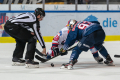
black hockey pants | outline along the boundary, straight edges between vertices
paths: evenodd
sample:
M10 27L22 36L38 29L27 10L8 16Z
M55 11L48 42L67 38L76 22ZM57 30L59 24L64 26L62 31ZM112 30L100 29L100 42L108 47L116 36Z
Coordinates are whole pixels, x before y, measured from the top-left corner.
M36 46L36 43L37 41L33 35L31 35L31 32L24 28L20 26L13 24L12 24L8 21L7 21L4 27L5 31L11 36L15 39L16 43L16 45L15 49L13 53L13 57L22 58L23 57L23 53L25 48L26 42L27 44L27 49L25 57L25 59L34 59L35 50Z

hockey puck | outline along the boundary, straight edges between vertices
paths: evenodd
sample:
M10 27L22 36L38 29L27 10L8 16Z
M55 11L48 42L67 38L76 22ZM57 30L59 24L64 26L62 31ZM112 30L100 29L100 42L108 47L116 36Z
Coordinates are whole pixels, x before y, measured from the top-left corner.
M55 64L51 63L51 66L54 67L54 65Z

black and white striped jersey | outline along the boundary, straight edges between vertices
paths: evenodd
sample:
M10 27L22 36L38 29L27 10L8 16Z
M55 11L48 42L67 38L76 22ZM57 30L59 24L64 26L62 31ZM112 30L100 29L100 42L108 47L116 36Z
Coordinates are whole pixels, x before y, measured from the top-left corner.
M39 31L40 26L39 22L36 17L34 13L23 13L21 14L9 19L10 22L14 24L19 25L24 28L25 28L29 31L34 32L35 35L40 44L41 44L42 48L45 48L45 43L42 37L40 30Z

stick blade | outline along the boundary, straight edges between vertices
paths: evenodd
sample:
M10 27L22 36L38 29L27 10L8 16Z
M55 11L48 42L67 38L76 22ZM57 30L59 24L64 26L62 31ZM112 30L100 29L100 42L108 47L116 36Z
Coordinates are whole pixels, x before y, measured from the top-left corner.
M47 61L48 60L44 59L37 55L35 55L35 58L43 63Z
M120 58L120 55L113 55L115 56L113 57Z

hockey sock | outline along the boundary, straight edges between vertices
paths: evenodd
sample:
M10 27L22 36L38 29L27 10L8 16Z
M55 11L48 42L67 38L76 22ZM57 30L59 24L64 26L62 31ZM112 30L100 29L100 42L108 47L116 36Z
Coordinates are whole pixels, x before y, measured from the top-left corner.
M70 61L73 60L77 59L75 60L77 60L79 56L79 54L83 51L81 50L76 46L72 51L72 53L70 57Z
M101 48L103 49L99 49L101 50L99 51L101 55L105 57L106 60L106 58L108 54L108 53L104 46Z
M96 53L92 53L94 57L98 57L99 55L97 51Z
M91 47L90 50L92 53L94 57L98 57L99 56L98 51L95 47Z

